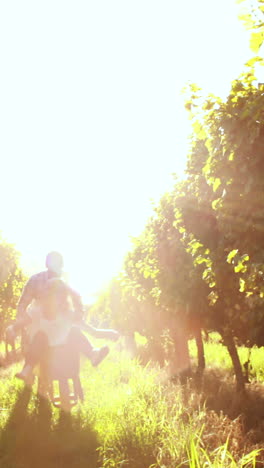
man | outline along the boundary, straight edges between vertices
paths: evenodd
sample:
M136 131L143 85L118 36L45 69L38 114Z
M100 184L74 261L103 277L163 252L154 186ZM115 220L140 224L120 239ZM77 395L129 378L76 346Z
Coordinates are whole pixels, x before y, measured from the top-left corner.
M38 301L43 293L49 279L58 277L59 279L62 275L63 263L63 257L59 252L53 251L48 253L46 257L46 270L36 274L31 277L26 284L23 291L17 306L17 319L22 319L25 315L27 307L34 301ZM71 297L73 305L75 311L75 315L76 321L82 320L83 316L83 308L81 298L79 294L75 291L71 289Z
M17 335L28 323L28 315L27 310L30 305L37 308L38 304L46 290L50 280L61 277L63 266L63 257L59 252L53 251L46 255L46 270L36 274L30 277L25 286L17 306L17 318L15 322L6 329L6 340L10 343L14 342ZM97 337L103 337L115 341L119 338L119 334L114 330L98 330L90 326L83 321L83 307L81 298L79 294L71 288L67 286L74 310L74 321L79 328ZM90 359L93 366L97 366L105 358L109 351L109 347L105 346L98 348L93 348L88 339L85 337L86 344L84 349L88 350L86 354ZM26 368L16 375L26 381L28 377ZM31 356L34 353L30 352Z

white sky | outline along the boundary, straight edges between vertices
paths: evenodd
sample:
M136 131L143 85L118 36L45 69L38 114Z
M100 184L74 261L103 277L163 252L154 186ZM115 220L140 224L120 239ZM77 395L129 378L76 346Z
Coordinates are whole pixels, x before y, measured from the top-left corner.
M63 253L69 281L86 297L96 292L120 269L123 258L130 245L130 236L139 234L151 212L151 199L156 200L172 185L172 173L183 173L187 148L187 136L190 130L180 91L188 80L195 82L207 91L222 95L228 92L231 81L243 71L243 63L251 57L248 45L249 36L238 19L239 7L233 0L148 1L144 0L44 1L0 1L0 126L1 182L0 186L1 214L0 229L7 240L14 243L22 253L22 259L31 274L43 268L47 251L57 249Z

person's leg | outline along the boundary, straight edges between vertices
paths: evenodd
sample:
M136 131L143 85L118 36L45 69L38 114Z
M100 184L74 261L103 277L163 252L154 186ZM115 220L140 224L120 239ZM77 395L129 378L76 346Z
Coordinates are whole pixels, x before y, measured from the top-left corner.
M100 363L106 356L109 352L109 346L104 346L100 348L93 348L93 347L89 340L81 331L78 327L73 327L69 335L68 339L68 343L88 358L89 358L93 366L97 367Z
M23 380L27 383L31 383L32 379L32 373L33 369L40 361L44 354L48 348L48 340L47 335L43 332L38 332L33 338L29 346L25 356L25 361L24 366L21 372L17 373L15 376Z
M39 331L33 338L30 344L27 352L25 358L25 364L27 364L33 367L39 363L44 354L48 348L48 339L47 335L43 332Z

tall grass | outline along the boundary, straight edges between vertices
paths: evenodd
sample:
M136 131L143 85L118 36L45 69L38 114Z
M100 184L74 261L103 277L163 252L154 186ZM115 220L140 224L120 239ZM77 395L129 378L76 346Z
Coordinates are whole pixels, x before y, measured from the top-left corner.
M220 368L229 374L233 373L233 369L231 359L226 347L221 344L220 336L216 333L212 333L209 338L209 340L204 342L205 355L206 359L206 368ZM264 362L263 358L264 354L264 347L258 348L255 346L251 348L243 346L238 346L238 352L241 363L243 366L249 359L249 377L253 380L259 382L264 382ZM190 354L192 358L196 359L197 355L197 349L194 340L190 340L189 345Z
M44 400L37 398L34 387L32 393L12 376L21 365L17 364L2 371L2 384L0 388L1 407L0 418L1 439L0 446L0 466L4 468L76 468L137 468L216 467L247 468L255 466L259 447L247 438L241 417L233 421L222 412L218 413L209 409L206 402L190 380L185 385L171 382L167 377L166 372L153 364L142 367L137 359L133 359L125 352L118 352L113 347L109 356L96 370L86 361L82 367L82 379L86 400L73 408L70 414L64 414Z

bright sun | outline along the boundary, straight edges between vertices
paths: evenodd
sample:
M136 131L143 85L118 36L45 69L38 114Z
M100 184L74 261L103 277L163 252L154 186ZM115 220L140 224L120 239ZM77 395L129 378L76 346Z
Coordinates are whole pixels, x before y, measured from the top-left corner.
M138 235L152 212L151 199L157 200L173 184L172 173L183 173L188 145L187 137L190 130L180 91L189 79L209 91L220 94L228 90L230 81L241 72L243 63L249 58L247 36L237 18L238 7L229 0L223 0L216 10L212 1L167 2L137 1L131 2L115 1L66 3L61 1L40 3L16 2L15 15L12 2L2 2L0 8L0 40L6 45L0 52L2 69L1 80L2 89L0 114L2 133L0 151L2 156L0 194L2 202L0 227L8 241L16 244L30 273L43 269L46 252L57 249L65 256L65 267L70 281L85 296L93 295L119 270L124 256L130 245L130 236Z

